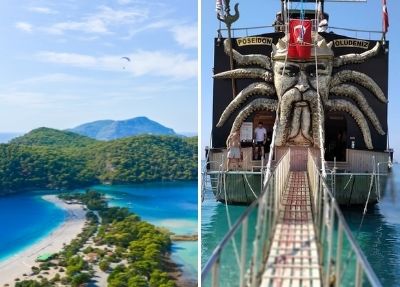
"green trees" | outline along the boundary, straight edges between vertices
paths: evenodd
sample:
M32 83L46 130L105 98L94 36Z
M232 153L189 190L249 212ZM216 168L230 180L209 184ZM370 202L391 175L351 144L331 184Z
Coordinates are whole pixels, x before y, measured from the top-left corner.
M197 138L183 138L172 136L154 136L146 135L127 138L106 142L98 141L68 132L42 128L14 140L9 144L0 144L0 193L30 188L69 189L101 183L123 184L152 181L191 180L197 180Z
M100 260L99 267L100 269L105 272L109 269L110 265L110 263L106 260L102 260L101 262Z

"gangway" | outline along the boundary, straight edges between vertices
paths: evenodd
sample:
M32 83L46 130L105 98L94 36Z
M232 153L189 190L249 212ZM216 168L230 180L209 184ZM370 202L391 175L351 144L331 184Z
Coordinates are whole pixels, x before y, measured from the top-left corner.
M307 159L305 171L291 170L291 148L286 152L269 175L264 170L264 182L260 196L249 206L224 237L202 269L202 286L238 286L261 287L274 286L356 286L382 286L354 238L329 187L320 172L314 152L304 149ZM226 281L225 272L237 277L236 284Z

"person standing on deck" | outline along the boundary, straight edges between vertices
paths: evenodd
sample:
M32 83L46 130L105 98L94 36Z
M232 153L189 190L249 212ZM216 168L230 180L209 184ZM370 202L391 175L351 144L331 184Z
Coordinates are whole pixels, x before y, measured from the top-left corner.
M265 128L263 127L263 123L261 122L259 122L257 127L255 128L254 133L255 145L255 149L256 159L259 160L261 159L261 156L264 157L264 147L266 143L267 136L267 132Z
M236 131L228 137L227 142L227 148L228 152L227 157L228 158L227 163L227 170L231 170L234 162L235 164L235 169L238 169L240 165L241 154L240 143L240 135L239 131Z

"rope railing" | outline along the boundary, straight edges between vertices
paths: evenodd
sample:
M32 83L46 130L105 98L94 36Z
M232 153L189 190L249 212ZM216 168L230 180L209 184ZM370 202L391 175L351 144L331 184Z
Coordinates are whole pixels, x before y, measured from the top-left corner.
M285 187L287 178L290 170L290 149L283 157L282 157L269 177L265 182L260 196L255 200L251 204L241 215L214 250L212 254L202 269L201 277L202 279L202 286L210 286L214 287L223 286L235 286L231 283L221 282L221 278L225 278L225 276L220 276L221 271L233 274L237 277L236 283L238 287L250 286L255 287L259 281L259 276L263 270L263 264L271 242L273 228L276 222L279 209L280 199ZM239 243L240 259L240 264L235 264L232 249L233 242ZM256 218L255 229L250 227L249 220ZM248 244L248 242L253 242L253 244ZM223 264L226 260L227 264Z
M382 286L362 251L356 242L341 212L339 207L326 182L323 178L312 154L309 149L308 154L307 170L312 201L314 223L316 227L316 234L319 244L321 271L323 275L323 286L354 286L356 287L365 286L363 282L369 286Z

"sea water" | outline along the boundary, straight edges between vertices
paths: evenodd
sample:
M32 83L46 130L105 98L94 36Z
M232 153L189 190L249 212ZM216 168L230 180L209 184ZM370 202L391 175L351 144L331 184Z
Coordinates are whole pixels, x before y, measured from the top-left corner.
M26 192L0 197L0 262L12 256L45 237L49 234L63 222L66 215L64 211L60 209L53 204L40 198L48 192L39 192Z
M343 213L356 239L383 286L388 287L400 286L400 165L396 164L393 168L392 172L387 181L387 186L379 203L368 208L361 225L363 211L363 207L342 208ZM205 200L202 204L202 224L201 226L202 238L201 246L202 252L201 258L202 266L206 263L215 248L229 229L227 218L227 211L229 214L233 223L244 211L248 207L244 206L234 206L230 205L227 207L223 204L216 202L211 192L205 194ZM224 278L224 286L237 286L238 274L234 272L226 272L219 277ZM256 218L254 217L249 219L249 228L255 226ZM234 256L232 254L232 270L238 270L235 264ZM248 245L252 244L249 240Z

